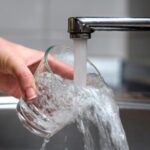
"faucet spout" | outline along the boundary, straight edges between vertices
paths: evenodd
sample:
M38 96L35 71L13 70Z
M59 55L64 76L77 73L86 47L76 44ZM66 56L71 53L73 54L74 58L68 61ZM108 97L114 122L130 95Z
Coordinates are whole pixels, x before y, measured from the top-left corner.
M70 34L70 38L91 38L91 33L95 31L150 31L150 18L113 18L95 17L70 17L68 20L68 31Z
M91 33L95 31L94 30L83 22L80 17L70 17L68 20L68 31L70 34L70 38L83 38L87 39L91 38Z

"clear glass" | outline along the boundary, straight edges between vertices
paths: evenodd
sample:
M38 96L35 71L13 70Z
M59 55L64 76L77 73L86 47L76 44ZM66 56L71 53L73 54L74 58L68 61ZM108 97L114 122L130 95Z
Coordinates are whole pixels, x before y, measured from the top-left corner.
M74 91L75 86L74 88L73 80L70 80L66 78L63 78L55 69L54 70L52 65L48 60L48 55L50 54L55 58L63 63L73 67L74 58L73 57L73 53L71 49L71 48L64 46L52 46L46 50L44 57L37 68L34 76L38 92L38 97L35 99L31 101L25 101L22 97L20 100L17 106L17 110L19 118L22 123L27 129L33 133L42 137L48 138L52 136L67 125L75 121L76 117L77 116L70 113L69 113L71 110L73 106L72 97L67 94L71 92L70 90L68 93L68 86L72 86L72 91ZM88 60L87 61L87 83L86 81L87 86L91 86L97 88L98 88L102 87L104 83L99 81L101 81L102 80L100 74L94 65Z

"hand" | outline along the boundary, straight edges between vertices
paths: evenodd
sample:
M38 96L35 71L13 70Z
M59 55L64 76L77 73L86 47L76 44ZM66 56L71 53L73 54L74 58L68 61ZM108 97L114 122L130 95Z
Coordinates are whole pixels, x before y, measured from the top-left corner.
M33 74L36 68L44 54L43 52L28 48L5 40L1 38L0 39L0 90L5 92L10 95L14 96L18 99L22 95L26 100L30 100L36 98L37 94L36 93L36 88L34 80ZM66 78L72 79L73 77L73 69L65 64L62 63L55 59L50 55L49 54L48 60L54 72Z

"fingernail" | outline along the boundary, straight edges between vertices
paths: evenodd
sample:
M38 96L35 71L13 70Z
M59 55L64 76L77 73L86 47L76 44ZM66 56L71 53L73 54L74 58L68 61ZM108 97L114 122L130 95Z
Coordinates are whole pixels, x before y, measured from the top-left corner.
M37 97L37 95L34 89L32 88L28 88L26 91L26 99L28 100L32 100Z

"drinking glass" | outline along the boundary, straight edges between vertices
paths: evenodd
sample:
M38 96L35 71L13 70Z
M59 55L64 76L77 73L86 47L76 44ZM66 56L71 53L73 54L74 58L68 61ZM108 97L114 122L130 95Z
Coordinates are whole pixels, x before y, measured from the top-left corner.
M37 89L38 95L36 99L29 101L25 101L22 97L19 101L17 107L17 112L20 120L25 128L26 128L33 133L42 137L48 138L52 136L67 125L68 125L74 122L78 114L75 112L78 107L75 102L75 98L81 94L82 89L79 90L80 94L78 95L79 92L76 92L76 88L73 83L73 80L68 79L60 75L53 67L51 63L48 58L50 54L54 58L62 63L73 67L74 58L71 48L64 46L50 46L45 52L45 54L39 65L36 70L34 76ZM87 87L99 88L103 86L103 83L99 72L95 66L87 59Z

